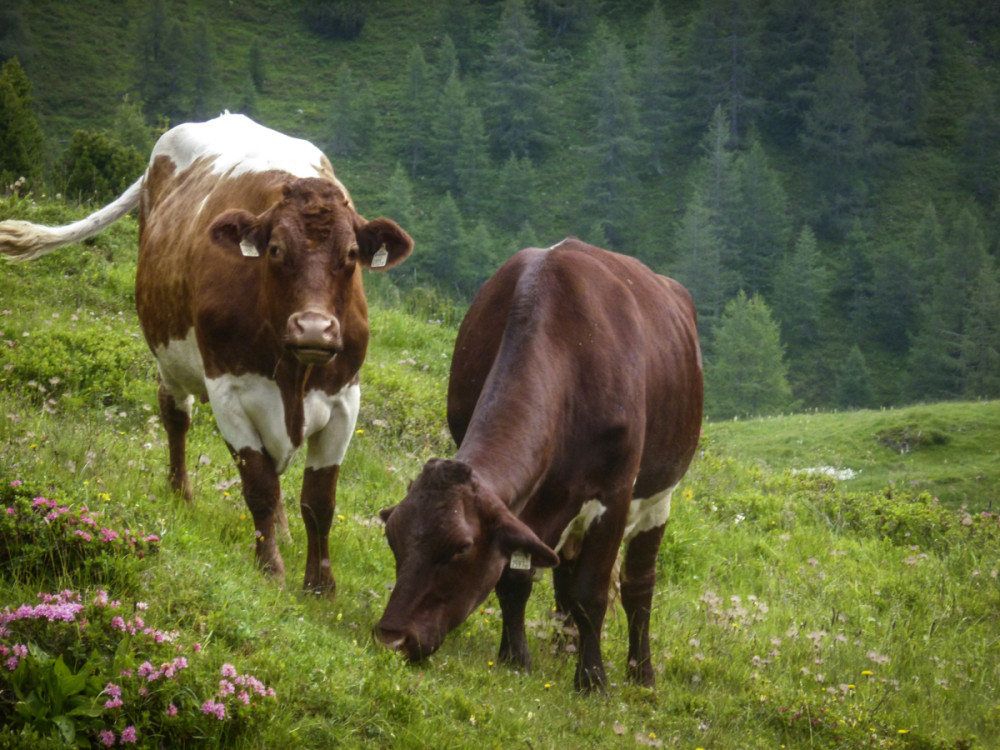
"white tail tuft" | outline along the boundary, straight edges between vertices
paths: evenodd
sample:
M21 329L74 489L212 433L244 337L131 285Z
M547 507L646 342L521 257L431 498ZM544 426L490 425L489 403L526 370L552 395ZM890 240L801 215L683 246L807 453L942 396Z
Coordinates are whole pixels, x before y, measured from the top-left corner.
M0 253L10 261L29 261L45 255L61 247L97 234L115 222L138 204L143 177L140 177L116 200L82 220L60 227L50 227L19 220L11 220L0 222Z

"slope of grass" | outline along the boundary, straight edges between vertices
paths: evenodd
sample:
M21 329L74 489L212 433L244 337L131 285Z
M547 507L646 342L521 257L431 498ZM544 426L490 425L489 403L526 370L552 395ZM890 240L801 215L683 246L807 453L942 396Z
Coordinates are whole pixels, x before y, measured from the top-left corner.
M707 433L724 454L740 461L755 463L769 470L790 470L827 467L853 473L853 478L842 480L842 487L853 490L877 490L890 484L911 490L929 492L955 508L966 504L972 511L989 510L1000 505L1000 402L954 402L889 410L799 415L772 419L712 424Z
M89 601L99 586L150 621L202 646L206 662L191 662L191 722L218 685L218 663L255 674L276 692L276 701L255 707L264 718L205 738L202 745L221 747L488 747L871 748L991 748L1000 743L1000 524L983 499L995 440L996 404L943 404L902 411L821 415L707 425L703 449L678 492L659 560L660 580L652 620L655 691L625 685L625 618L617 604L607 617L604 645L611 686L606 696L580 697L571 689L575 655L555 639L550 578L539 580L528 608L534 667L527 675L495 663L500 627L497 601L491 596L430 660L411 666L376 646L369 634L387 601L395 567L376 516L379 509L399 500L424 459L453 450L444 427L444 394L454 326L420 299L421 316L406 314L388 280L372 278L372 343L363 374L363 413L343 470L331 547L339 594L333 600L302 595L304 534L295 508L302 467L300 459L282 480L291 528L281 547L288 569L285 588L263 578L253 565L253 527L235 482L237 475L205 405L198 405L189 445L195 501L189 506L170 495L165 479L166 446L153 406L152 360L140 340L130 297L135 227L127 221L88 247L73 246L31 265L0 267L0 489L22 481L21 490L99 512L107 522L160 537L159 552L137 563L98 567L100 583L78 571L11 564L0 567L0 608L34 602L37 593L76 588ZM6 675L0 670L0 747L25 746ZM942 497L943 465L972 499L967 512L915 490L927 488ZM861 478L845 482L788 470L823 465L861 469ZM43 204L31 217L68 218L76 209ZM138 725L140 745L156 746L151 722ZM36 648L55 648L39 631Z

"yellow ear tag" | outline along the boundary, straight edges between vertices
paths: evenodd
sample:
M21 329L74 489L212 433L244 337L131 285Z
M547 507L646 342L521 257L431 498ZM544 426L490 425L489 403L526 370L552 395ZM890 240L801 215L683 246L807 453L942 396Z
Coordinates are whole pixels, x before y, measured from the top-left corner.
M371 268L380 268L386 265L388 257L388 252L384 247L380 247L379 250L374 253L371 263Z
M531 570L531 554L523 550L516 550L511 554L510 563L510 568L514 570Z

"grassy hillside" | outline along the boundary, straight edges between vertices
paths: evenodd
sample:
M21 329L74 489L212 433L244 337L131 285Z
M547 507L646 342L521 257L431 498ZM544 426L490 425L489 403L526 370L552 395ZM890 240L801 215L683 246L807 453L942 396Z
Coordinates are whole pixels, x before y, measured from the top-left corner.
M1000 401L932 404L893 410L806 414L779 418L712 424L707 430L710 443L718 452L739 462L759 466L767 472L827 468L838 471L841 487L848 491L877 490L891 485L905 491L929 493L952 507L966 506L974 512L1000 507L1000 406Z
M253 566L253 528L235 482L237 475L205 406L198 407L189 450L196 499L191 507L171 497L165 482L165 442L155 414L152 361L139 336L131 298L136 226L127 219L89 245L70 247L30 265L0 267L0 499L0 532L0 608L39 604L38 593L80 595L88 628L28 618L9 624L0 672L0 747L60 747L69 726L85 746L100 746L100 732L136 732L139 746L279 747L488 747L871 748L993 748L1000 742L1000 582L1000 522L989 506L995 473L998 404L952 404L900 411L809 415L707 426L703 450L679 491L661 553L652 627L656 690L624 685L625 619L618 605L608 617L603 645L612 685L607 696L582 698L571 691L575 655L555 638L550 579L538 581L528 609L535 669L526 675L494 663L500 626L498 602L491 596L430 661L410 666L375 645L369 634L387 600L395 569L376 512L399 499L425 459L452 451L444 426L444 393L455 313L432 298L406 300L419 317L400 311L395 287L371 275L373 339L364 372L362 415L343 472L331 549L339 593L333 600L301 595L304 536L295 509L302 459L282 478L292 535L280 545L289 571L285 588L263 579ZM56 222L78 215L79 209L21 204L3 210ZM254 694L246 706L219 686L251 675L275 694ZM861 471L849 482L789 471L820 465ZM173 677L138 678L145 663L168 666L183 657ZM97 513L102 536L84 544L77 532ZM168 640L121 630L138 618ZM113 690L121 689L123 705L114 708Z

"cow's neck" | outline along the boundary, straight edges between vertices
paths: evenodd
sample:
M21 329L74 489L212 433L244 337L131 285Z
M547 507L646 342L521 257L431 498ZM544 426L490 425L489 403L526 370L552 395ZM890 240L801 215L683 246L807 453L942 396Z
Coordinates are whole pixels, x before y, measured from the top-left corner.
M481 481L487 484L513 511L518 512L546 475L552 453L551 437L557 433L557 425L553 424L564 401L560 393L554 393L543 376L526 377L525 373L543 372L520 359L506 367L500 358L485 386L456 457L472 466Z

